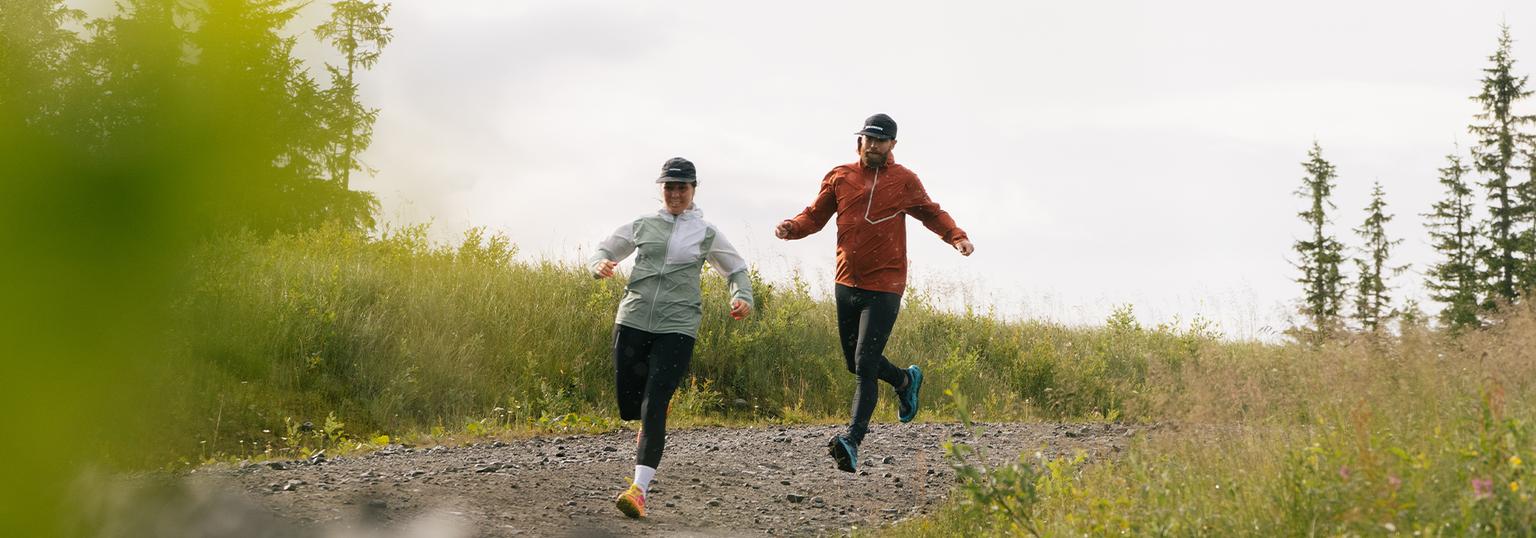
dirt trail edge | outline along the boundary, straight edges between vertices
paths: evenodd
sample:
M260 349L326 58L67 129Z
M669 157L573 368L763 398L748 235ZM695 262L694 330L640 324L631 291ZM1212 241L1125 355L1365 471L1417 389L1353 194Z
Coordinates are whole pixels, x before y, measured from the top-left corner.
M648 500L649 519L629 520L615 510L613 500L632 473L634 432L548 437L456 447L391 447L358 457L203 467L186 476L182 487L206 506L229 503L231 494L243 500L241 514L260 513L272 535L354 536L688 536L839 535L927 514L945 501L954 483L954 473L944 460L943 443L948 440L984 447L992 464L1039 452L1052 457L1084 451L1093 459L1122 452L1136 428L1110 424L986 424L978 437L956 423L875 424L861 449L859 473L837 472L824 447L828 438L842 429L831 426L681 429L669 431L667 452ZM196 514L200 511L181 509L185 521L158 523L202 527L244 518L247 531L252 518Z

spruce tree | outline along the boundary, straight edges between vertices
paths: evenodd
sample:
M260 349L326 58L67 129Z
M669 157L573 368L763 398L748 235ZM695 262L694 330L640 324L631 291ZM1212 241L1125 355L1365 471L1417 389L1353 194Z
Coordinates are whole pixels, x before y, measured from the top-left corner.
M1488 218L1483 227L1488 235L1487 249L1482 257L1486 287L1485 306L1517 300L1523 288L1529 287L1532 246L1524 244L1531 240L1530 178L1520 178L1516 172L1521 168L1516 157L1526 139L1520 128L1532 122L1534 117L1515 113L1515 104L1533 93L1525 88L1527 77L1513 75L1514 60L1511 54L1512 40L1507 26L1502 26L1497 51L1489 59L1493 64L1485 69L1481 93L1473 98L1483 109L1474 117L1481 122L1469 126L1470 132L1476 136L1476 144L1472 149L1475 167L1486 178L1483 184L1488 202Z
M371 68L378 60L382 50L392 39L392 29L383 24L390 10L390 4L379 4L373 1L343 0L332 4L331 18L313 30L316 36L329 41L345 58L343 66L325 65L331 77L331 84L326 93L330 108L327 119L334 139L327 163L330 177L344 189L350 188L350 176L352 171L363 171L367 169L358 159L358 155L370 145L378 109L368 107L361 102L355 77L357 71Z
M1527 173L1526 180L1515 189L1518 202L1526 219L1523 232L1520 237L1520 244L1523 249L1520 266L1516 279L1521 285L1522 293L1529 293L1536 288L1536 135L1524 133L1517 138L1524 146L1525 163L1523 167ZM1536 115L1526 117L1533 119L1531 123L1536 123Z
M77 85L73 100L82 115L72 131L92 149L107 152L124 150L124 146L143 143L148 146L181 145L167 132L179 127L185 111L174 109L170 104L184 100L190 94L184 57L189 35L175 22L184 12L177 0L121 0L117 15L90 21L90 39L80 48L79 61L91 75ZM172 152L157 157L173 159Z
M230 182L239 196L231 205L221 208L220 214L256 231L291 231L311 228L329 221L339 221L355 229L372 226L372 196L351 191L327 179L326 165L333 139L326 122L328 107L324 90L293 53L297 39L282 32L303 5L287 0L207 0L190 39L199 54L193 72L204 102L219 115L219 123L239 126L239 130L209 134L225 137L227 152L219 157L224 171L219 180Z
M1483 281L1478 265L1478 240L1480 231L1474 220L1474 205L1473 194L1465 178L1471 169L1463 163L1459 155L1454 153L1446 156L1447 166L1439 169L1441 185L1445 188L1445 198L1435 203L1430 213L1425 214L1433 247L1440 258L1427 272L1426 286L1432 299L1445 305L1437 318L1442 326L1454 332L1480 326L1480 298L1483 292Z
M84 19L84 12L66 6L63 0L7 0L0 10L0 112L20 125L4 125L0 127L56 134L57 116L64 111L67 85L76 78L71 59L80 42L77 35L66 28L67 24Z
M1328 233L1327 211L1335 208L1330 198L1336 175L1335 167L1322 157L1320 145L1315 141L1306 161L1302 163L1307 174L1303 179L1303 186L1295 193L1309 203L1309 209L1298 213L1311 229L1310 239L1295 241L1294 248L1299 257L1295 265L1303 274L1296 281L1304 286L1300 312L1310 326L1295 328L1295 334L1305 341L1317 345L1337 334L1341 327L1340 311L1344 298L1344 279L1339 267L1342 262L1342 245Z
M1364 257L1355 259L1358 275L1356 281L1355 318L1363 332L1373 336L1379 336L1385 327L1384 323L1396 315L1392 309L1387 278L1401 273L1406 267L1390 267L1388 263L1391 248L1401 243L1401 239L1389 240L1384 226L1393 219L1393 215L1387 214L1384 193L1380 183L1375 182L1370 202L1366 208L1367 216L1363 224L1354 230L1363 241L1362 253Z

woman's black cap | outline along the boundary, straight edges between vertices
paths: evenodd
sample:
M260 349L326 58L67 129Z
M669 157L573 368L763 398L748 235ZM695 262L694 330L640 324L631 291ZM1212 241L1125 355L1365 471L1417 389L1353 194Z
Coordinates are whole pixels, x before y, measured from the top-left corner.
M686 159L679 157L675 157L666 161L662 168L662 173L655 183L680 182L697 183L696 172L694 164Z

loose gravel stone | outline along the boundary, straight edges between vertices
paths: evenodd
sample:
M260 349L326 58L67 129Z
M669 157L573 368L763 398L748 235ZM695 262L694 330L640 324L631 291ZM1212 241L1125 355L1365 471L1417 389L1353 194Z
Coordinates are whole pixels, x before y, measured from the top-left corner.
M573 532L598 535L845 535L857 526L860 533L881 534L878 526L936 511L945 504L953 474L941 445L974 437L961 425L940 423L877 423L862 446L868 453L857 474L839 472L827 454L825 440L843 429L831 426L751 428L674 428L669 431L666 456L650 492L649 520L638 521L623 517L613 506L613 500L627 485L633 469L634 430L486 442L470 447L410 447L394 443L371 454L339 458L316 458L203 467L183 479L216 491L248 492L240 501L276 519L274 535L357 535L398 535L425 520L449 519L480 536L565 536ZM1087 452L1090 459L1119 456L1131 440L1124 427L1099 425L1011 424L1004 428L985 425L986 458L993 464L1016 461L1019 455L1040 451L1048 458ZM922 488L901 486L915 477Z

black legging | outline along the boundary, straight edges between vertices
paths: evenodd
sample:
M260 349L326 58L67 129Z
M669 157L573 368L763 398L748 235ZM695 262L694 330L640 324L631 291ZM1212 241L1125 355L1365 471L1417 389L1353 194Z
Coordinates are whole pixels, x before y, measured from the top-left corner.
M859 378L853 401L852 416L847 436L856 445L862 443L868 428L868 423L878 399L878 380L883 380L895 387L901 387L906 381L906 374L883 356L883 351L899 312L901 294L867 290L836 284L835 290L840 338L847 368Z
M661 460L665 442L666 420L670 400L688 368L695 340L687 335L672 333L657 334L621 325L616 325L613 347L617 398L621 418L625 420L642 420L642 427L637 440L636 464L656 468Z

